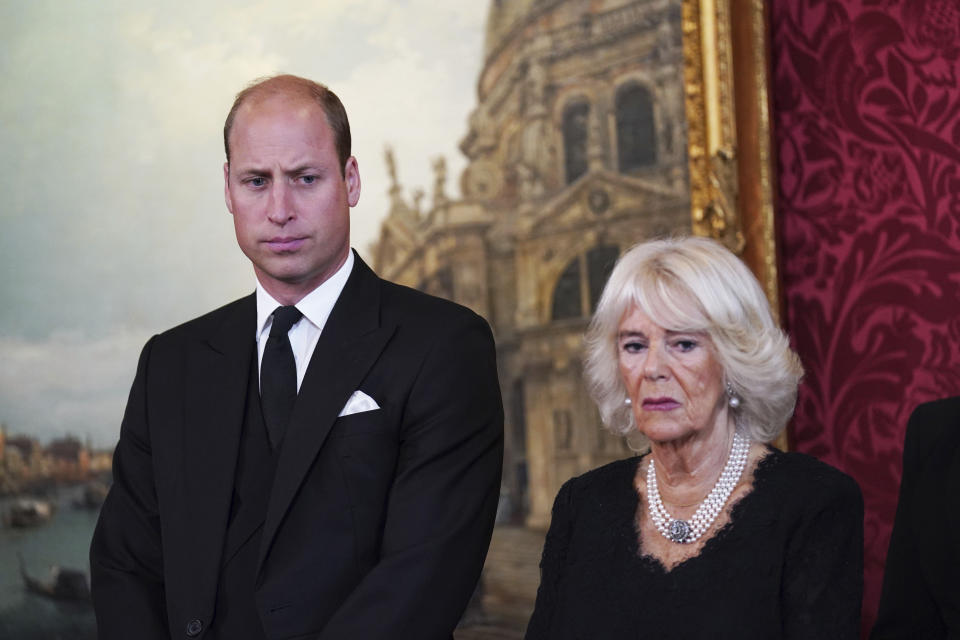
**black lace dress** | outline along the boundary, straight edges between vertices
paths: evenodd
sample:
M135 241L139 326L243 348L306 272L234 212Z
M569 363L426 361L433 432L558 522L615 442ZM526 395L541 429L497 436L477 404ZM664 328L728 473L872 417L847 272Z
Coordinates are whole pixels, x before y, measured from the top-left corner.
M699 639L757 639L796 638L820 640L858 638L862 588L863 504L858 486L850 477L806 455L771 449L754 470L753 490L734 505L729 523L704 544L701 553L667 572L656 558L638 555L638 534L634 523L639 500L633 485L639 457L610 463L567 482L557 495L541 561L541 584L526 635L527 640Z

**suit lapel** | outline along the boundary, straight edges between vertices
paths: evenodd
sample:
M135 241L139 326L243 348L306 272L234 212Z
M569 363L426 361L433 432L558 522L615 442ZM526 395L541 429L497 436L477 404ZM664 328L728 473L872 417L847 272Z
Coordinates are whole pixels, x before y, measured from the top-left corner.
M224 540L228 521L253 352L256 317L255 295L240 300L237 307L222 323L187 356L185 383L184 452L184 524L190 544L185 546L192 555L190 566L197 594L215 594Z
M259 562L260 567L268 553L274 537L295 495L344 405L366 376L394 332L395 327L380 327L379 279L356 255L353 271L335 305L316 347L305 375L284 440L281 446L262 538Z

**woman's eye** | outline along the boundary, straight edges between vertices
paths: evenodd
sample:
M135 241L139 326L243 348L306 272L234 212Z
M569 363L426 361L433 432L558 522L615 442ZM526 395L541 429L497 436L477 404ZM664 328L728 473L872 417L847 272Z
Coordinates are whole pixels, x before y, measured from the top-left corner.
M682 352L688 352L693 350L697 346L696 342L692 340L685 340L679 340L675 342L675 346Z
M646 346L644 343L635 341L626 342L622 345L622 349L628 353L637 353L643 350Z

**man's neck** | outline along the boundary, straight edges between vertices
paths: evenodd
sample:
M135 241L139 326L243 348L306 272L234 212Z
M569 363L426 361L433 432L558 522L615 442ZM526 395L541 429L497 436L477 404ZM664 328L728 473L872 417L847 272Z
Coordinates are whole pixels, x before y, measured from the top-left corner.
M298 309L313 325L322 330L346 284L356 263L357 258L351 252L344 263L339 269L316 288L301 297L294 303ZM263 330L270 316L278 305L287 305L286 301L278 300L258 279L257 288L257 336Z

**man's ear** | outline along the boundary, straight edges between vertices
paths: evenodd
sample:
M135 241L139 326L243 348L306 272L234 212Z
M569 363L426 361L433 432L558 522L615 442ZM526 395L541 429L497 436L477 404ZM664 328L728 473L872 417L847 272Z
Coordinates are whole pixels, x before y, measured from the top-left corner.
M224 194L226 207L229 212L233 215L233 208L232 201L229 188L229 162L225 162L223 167L224 177Z
M344 179L347 191L348 203L350 207L356 206L359 200L361 188L361 184L359 170L357 160L352 156L348 158L344 167Z

